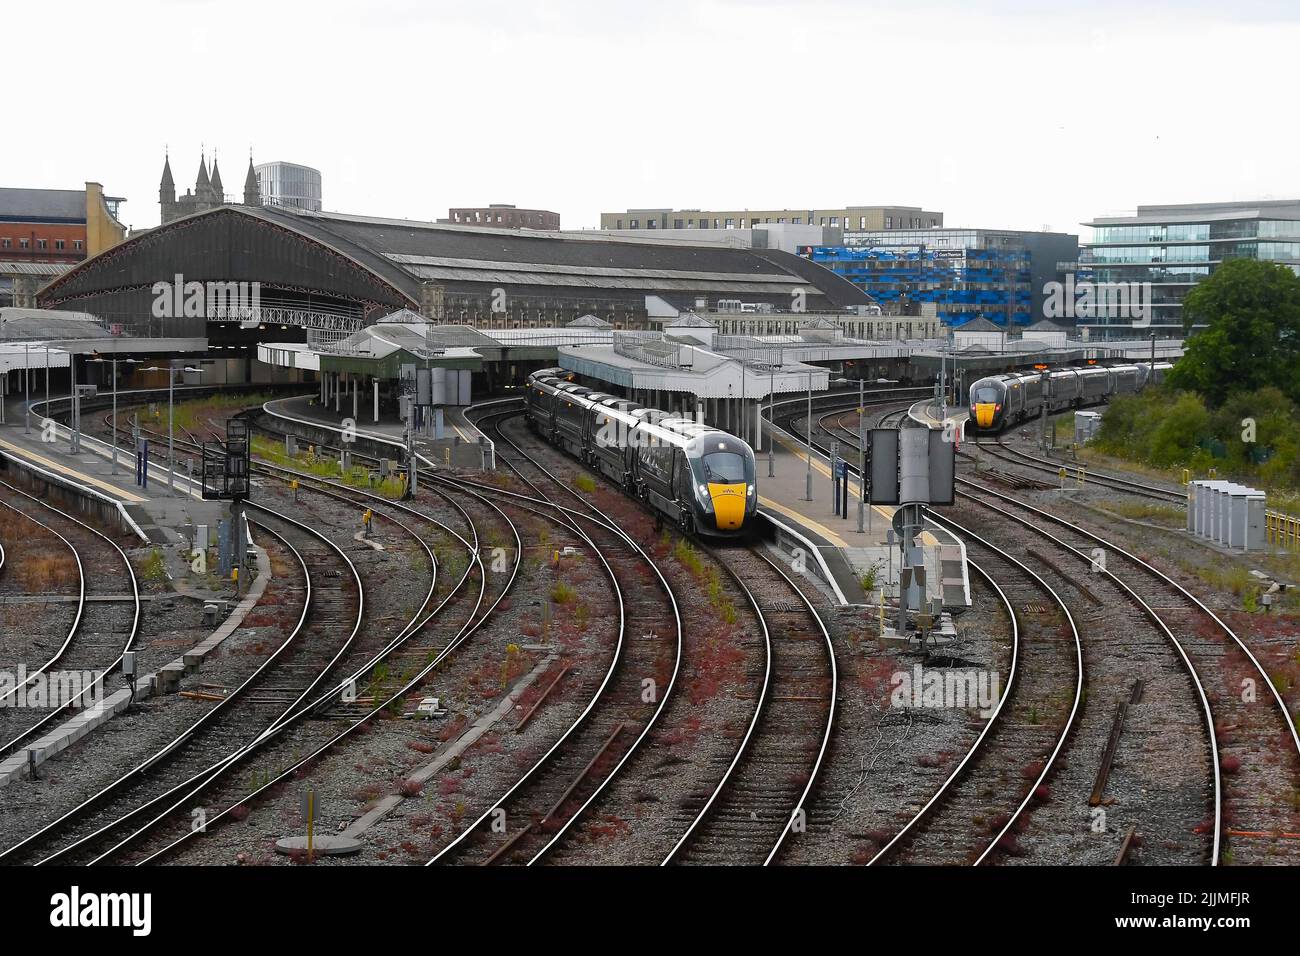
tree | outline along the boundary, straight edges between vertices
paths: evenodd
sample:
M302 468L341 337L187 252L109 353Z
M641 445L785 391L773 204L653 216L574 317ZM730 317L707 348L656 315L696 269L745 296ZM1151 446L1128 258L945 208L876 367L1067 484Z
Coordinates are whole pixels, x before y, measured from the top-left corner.
M1176 364L1168 380L1174 388L1197 391L1215 408L1232 393L1274 386L1293 399L1300 400L1300 278L1287 266L1250 259L1234 259L1225 263L1187 294L1183 303L1185 329L1197 322L1208 326L1188 339L1183 357Z

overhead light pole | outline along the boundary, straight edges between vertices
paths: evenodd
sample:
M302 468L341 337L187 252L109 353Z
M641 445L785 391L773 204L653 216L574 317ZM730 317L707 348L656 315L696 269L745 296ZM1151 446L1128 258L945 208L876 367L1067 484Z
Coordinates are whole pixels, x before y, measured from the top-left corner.
M775 426L774 407L775 398L774 383L776 366L770 364L769 407L769 419ZM768 477L774 477L774 446L776 438L775 429L768 446Z
M811 397L812 373L808 372L807 421L806 433L807 441L807 464L805 501L813 501L812 490L812 453L811 440L813 427Z
M112 453L111 474L116 475L118 462L117 394L117 365L118 359L115 354L110 360L100 357L90 360L99 363L111 362L112 372ZM129 364L135 364L137 360L130 358L121 360Z
M169 412L168 419L168 485L169 493L175 494L174 423L174 388L175 372L179 371L183 374L199 372L200 369L186 366L178 369L174 366L170 365L165 367L155 366L144 369L143 371L152 372L164 371L168 373Z

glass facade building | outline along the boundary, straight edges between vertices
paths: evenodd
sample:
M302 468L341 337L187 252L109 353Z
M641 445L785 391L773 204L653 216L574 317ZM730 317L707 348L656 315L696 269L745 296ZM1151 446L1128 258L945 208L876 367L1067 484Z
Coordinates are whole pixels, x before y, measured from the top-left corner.
M1150 330L1162 337L1181 337L1183 333L1182 301L1187 292L1223 262L1240 257L1283 263L1300 274L1300 200L1140 206L1134 216L1100 218L1084 224L1094 229L1092 239L1083 245L1076 278L1100 284L1150 284ZM1099 338L1132 337L1132 326L1128 320L1101 318L1079 322L1090 327L1091 336Z
M864 289L890 314L916 314L921 303L933 303L941 323L955 328L980 317L1004 327L1026 326L1043 318L1044 285L1060 276L1059 264L1078 258L1077 236L1057 233L1034 233L999 230L946 228L846 234L843 245L806 247L800 252Z
M255 166L262 204L314 211L322 211L322 183L320 171L312 168L285 162L274 162Z

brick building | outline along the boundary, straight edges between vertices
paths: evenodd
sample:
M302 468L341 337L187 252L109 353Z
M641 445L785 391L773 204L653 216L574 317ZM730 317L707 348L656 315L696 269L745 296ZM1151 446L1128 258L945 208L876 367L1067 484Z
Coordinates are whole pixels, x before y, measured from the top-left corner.
M556 231L560 229L560 214L552 211L533 209L522 209L510 204L491 204L485 207L466 207L449 209L448 218L437 221L443 224L455 224L485 226L503 228L524 228Z

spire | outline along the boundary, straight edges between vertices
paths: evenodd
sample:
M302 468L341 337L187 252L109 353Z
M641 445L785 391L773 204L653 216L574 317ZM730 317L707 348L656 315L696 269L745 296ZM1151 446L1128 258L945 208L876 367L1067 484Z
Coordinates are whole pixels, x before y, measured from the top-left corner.
M205 157L201 156L200 166L196 181L195 194L202 199L206 199L211 189L210 180L207 170L207 166Z
M254 168L252 154L250 148L249 164L244 186L244 204L251 206L261 206L259 182Z
M224 203L224 191L218 167L216 154L214 149L214 155L212 167L211 186L214 194L214 198L217 203Z
M161 209L160 216L160 222L165 223L175 218L176 198L175 185L169 161L169 157L165 151L164 169L161 177L159 189L159 200Z

